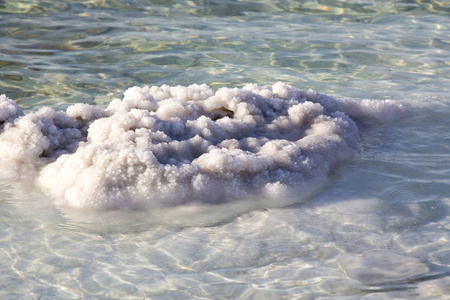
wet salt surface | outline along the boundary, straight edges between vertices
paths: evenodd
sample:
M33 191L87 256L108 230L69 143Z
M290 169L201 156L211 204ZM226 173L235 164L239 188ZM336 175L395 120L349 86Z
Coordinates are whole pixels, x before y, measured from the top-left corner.
M445 168L430 167L427 181L417 175L434 163L423 155L410 157L408 162L395 167L399 161L404 161L404 146L411 150L410 139L396 139L408 132L420 134L437 115L432 109L424 111L424 115L386 126L366 127L360 131L364 152L334 170L329 180L319 193L296 205L280 208L273 202L239 201L217 204L193 204L151 211L95 211L58 208L38 190L28 189L29 193L17 194L21 189L3 186L4 198L2 213L2 261L11 266L3 274L4 282L1 289L4 295L18 297L32 293L36 295L51 295L56 298L104 297L137 299L150 296L158 298L192 298L218 295L222 298L263 298L303 297L310 299L337 297L364 297L369 299L402 298L441 298L449 293L449 200L440 196L446 191L442 178ZM432 146L425 140L415 142L415 147L424 150ZM428 136L432 141L442 139L441 133L437 131ZM445 157L435 147L428 155ZM385 144L378 144L380 135ZM8 226L12 222L21 226Z
M365 100L361 102L343 99L335 99L312 90L301 91L284 83L275 83L272 88L249 83L241 89L225 88L214 91L208 85L135 87L125 91L123 101L115 98L105 110L85 104L73 104L64 112L45 107L24 116L22 110L4 95L0 96L2 130L0 134L0 161L3 166L1 174L5 179L23 179L33 181L59 204L77 208L144 209L196 202L220 202L241 198L260 197L297 199L308 196L322 186L329 172L335 165L356 155L361 148L356 122L381 124L399 120L412 113L412 109L397 102Z
M4 259L11 262L12 268L3 273L3 294L20 296L24 291L64 298L74 298L89 295L96 297L124 297L137 298L152 295L158 297L206 297L216 294L224 298L279 297L301 295L311 299L322 296L360 295L378 299L381 293L386 297L424 297L448 294L448 262L435 260L448 246L448 229L441 225L448 224L448 218L431 217L420 232L384 229L384 216L380 212L386 204L376 199L355 199L338 203L340 207L348 207L357 202L365 202L364 206L346 212L331 210L337 203L324 208L316 205L305 205L289 209L274 209L247 213L229 222L210 227L136 226L123 226L120 233L94 226L84 229L47 223L39 227L43 220L33 220L31 211L22 221L29 231L29 236L15 234L18 229L4 230L4 237L12 241L14 246L5 248ZM418 218L432 208L423 206L413 217ZM390 213L389 217L401 220L398 213ZM52 234L55 229L61 234Z

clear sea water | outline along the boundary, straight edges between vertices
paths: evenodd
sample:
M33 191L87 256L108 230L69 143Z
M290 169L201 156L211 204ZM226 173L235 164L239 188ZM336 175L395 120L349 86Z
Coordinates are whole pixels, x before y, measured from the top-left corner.
M361 155L337 167L322 190L304 201L288 206L239 201L217 205L189 205L157 211L76 211L58 208L48 199L30 187L0 181L0 299L432 299L448 299L450 295L450 16L450 1L400 0L303 1L281 0L229 1L135 0L14 1L0 0L0 94L6 94L28 112L43 106L62 108L80 102L104 106L130 86L208 84L214 88L242 86L248 82L269 85L281 81L303 89L311 88L332 96L359 99L390 99L407 102L417 108L415 116L391 124L359 128L364 149Z

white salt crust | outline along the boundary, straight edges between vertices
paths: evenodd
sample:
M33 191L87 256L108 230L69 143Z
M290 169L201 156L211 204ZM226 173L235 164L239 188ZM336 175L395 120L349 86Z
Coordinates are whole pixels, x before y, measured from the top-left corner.
M354 100L338 99L320 94L312 90L301 91L284 83L277 83L270 87L249 84L241 88L222 88L216 91L206 85L133 87L125 91L123 100L114 99L106 109L84 104L71 105L65 112L46 107L25 115L16 104L4 95L0 96L0 177L12 179L31 179L58 204L77 208L144 209L194 202L215 202L254 196L276 198L306 196L323 185L332 166L357 154L360 149L359 135L355 120L366 122L390 122L407 113L405 106L393 101Z

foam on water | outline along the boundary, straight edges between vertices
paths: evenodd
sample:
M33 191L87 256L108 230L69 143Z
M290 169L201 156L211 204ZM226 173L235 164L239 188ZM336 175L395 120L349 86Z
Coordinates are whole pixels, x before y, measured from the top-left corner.
M114 99L106 109L86 104L74 104L64 112L45 107L24 115L14 102L2 94L0 98L0 176L5 178L31 180L60 205L81 208L108 208L131 209L150 208L194 202L216 202L258 195L264 197L304 197L323 185L330 170L336 164L357 154L360 149L359 133L355 122L381 123L394 120L406 114L408 110L404 105L389 100L383 101L336 99L310 90L302 91L281 82L269 87L248 84L242 88L222 88L216 91L206 85L134 87L127 90L122 100Z

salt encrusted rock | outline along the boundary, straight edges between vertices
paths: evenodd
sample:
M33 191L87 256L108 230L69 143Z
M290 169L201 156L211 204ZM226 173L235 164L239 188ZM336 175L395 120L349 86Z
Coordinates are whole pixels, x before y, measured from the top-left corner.
M358 129L352 118L380 122L398 117L406 111L402 105L388 101L357 101L337 99L310 90L302 91L282 83L277 83L271 88L250 84L240 88L222 88L216 91L206 85L146 87L132 87L125 92L123 100L114 99L105 110L86 104L76 104L68 108L66 112L57 112L47 107L20 117L21 111L13 102L4 96L0 96L0 121L9 123L0 134L0 176L12 178L25 177L34 178L37 184L60 204L81 208L148 208L180 204L188 202L222 201L256 194L271 197L300 197L311 193L323 184L332 165L356 155L360 148Z

